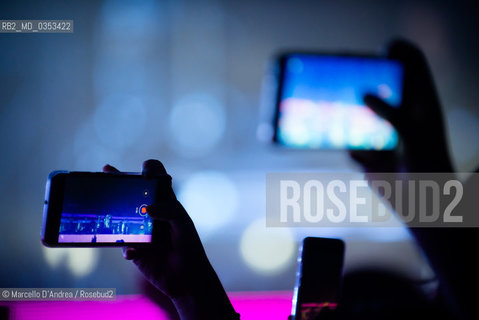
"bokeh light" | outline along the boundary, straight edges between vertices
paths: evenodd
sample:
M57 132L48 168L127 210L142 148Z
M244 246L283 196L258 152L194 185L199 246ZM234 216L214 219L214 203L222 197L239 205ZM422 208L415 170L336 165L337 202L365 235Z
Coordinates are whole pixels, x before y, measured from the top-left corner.
M214 171L203 171L194 174L183 184L178 194L179 199L193 220L197 228L202 235L206 236L211 232L225 225L233 219L238 207L239 197L237 188L231 179L226 175L220 172Z
M67 261L67 265L72 274L76 276L84 276L92 272L96 266L98 261L98 255L99 253L97 249L93 248L76 248L74 249L69 249L69 253Z
M291 263L294 256L296 246L292 232L286 228L267 228L264 219L258 219L253 222L247 227L242 236L240 242L240 249L242 257L249 267L257 272L267 275L273 275L281 272Z
M98 250L94 248L50 248L42 247L44 257L50 267L55 268L59 267L61 265L65 265L72 274L73 275L79 277L86 276L94 270L98 262Z
M169 126L171 134L170 145L177 153L183 156L190 157L202 156L213 149L220 141L224 133L226 125L226 116L223 107L218 99L212 95L204 93L198 93L185 96L177 101L174 105L169 118Z

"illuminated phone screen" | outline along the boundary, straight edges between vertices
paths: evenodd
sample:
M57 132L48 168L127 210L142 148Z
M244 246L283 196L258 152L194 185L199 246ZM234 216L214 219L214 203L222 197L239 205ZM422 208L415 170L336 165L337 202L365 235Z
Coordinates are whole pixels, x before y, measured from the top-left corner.
M65 179L63 202L58 241L60 243L128 243L151 242L153 222L146 212L146 206L152 203L155 195L156 182L139 177L107 175L103 176L95 176L67 175Z
M398 142L398 134L391 124L378 116L363 104L363 98L365 94L373 94L378 96L394 107L398 107L401 103L403 76L403 68L399 62L381 58L303 54L292 54L285 57L282 79L282 87L279 99L277 122L276 141L285 146L297 148L386 150L395 148Z
M335 239L309 237L304 239L301 251L301 258L298 262L297 281L293 298L292 313L295 320L315 320L324 318L329 319L336 308L338 303L342 276L342 271L344 256L344 244L341 240Z

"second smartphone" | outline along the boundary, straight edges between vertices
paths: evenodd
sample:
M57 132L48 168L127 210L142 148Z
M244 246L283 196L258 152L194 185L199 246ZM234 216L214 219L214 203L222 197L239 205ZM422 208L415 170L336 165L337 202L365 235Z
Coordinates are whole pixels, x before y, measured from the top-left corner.
M339 239L312 237L307 237L303 241L300 251L300 257L298 260L298 266L296 282L294 293L292 311L292 319L297 320L307 320L330 319L338 304L341 287L343 269L344 251L344 242Z
M339 54L306 53L294 52L279 55L273 67L276 80L274 127L273 141L280 145L290 148L311 149L347 149L370 150L390 150L396 148L398 141L398 134L391 124L377 115L363 103L363 99L366 94L376 95L396 109L401 105L403 86L403 65L398 61L375 56Z

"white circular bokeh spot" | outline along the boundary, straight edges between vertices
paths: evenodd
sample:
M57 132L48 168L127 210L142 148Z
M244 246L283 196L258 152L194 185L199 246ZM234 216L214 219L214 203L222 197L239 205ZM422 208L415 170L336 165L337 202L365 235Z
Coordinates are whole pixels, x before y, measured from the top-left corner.
M288 228L266 228L264 219L258 219L248 226L241 237L240 244L240 249L242 257L247 264L254 270L259 273L272 275L277 274L284 270L288 265L293 257L296 248L293 234Z
M106 146L121 152L126 148L134 144L144 131L147 118L146 110L141 100L137 97L129 95L110 95L101 102L94 115L94 123L95 131L99 140Z
M204 155L217 145L221 139L225 130L226 122L226 115L222 105L217 98L209 94L203 94L199 93L186 96L182 98L174 105L169 118L169 127L171 135L171 147L181 155L188 157L195 157Z
M68 258L67 265L70 271L76 276L85 276L93 271L97 264L98 258L98 251L93 248L75 248L70 250L70 254Z
M66 260L67 256L67 249L63 248L50 248L42 247L43 251L44 257L50 267L54 268L58 266L58 265L62 263L62 261Z
M213 171L203 171L192 175L185 183L178 194L179 199L193 220L199 232L205 235L231 221L238 207L239 197L237 188L230 178L221 172Z
M53 268L58 267L61 263L66 263L69 270L74 276L81 277L87 275L93 271L97 265L98 261L98 252L93 248L49 248L43 247L44 256L49 266Z

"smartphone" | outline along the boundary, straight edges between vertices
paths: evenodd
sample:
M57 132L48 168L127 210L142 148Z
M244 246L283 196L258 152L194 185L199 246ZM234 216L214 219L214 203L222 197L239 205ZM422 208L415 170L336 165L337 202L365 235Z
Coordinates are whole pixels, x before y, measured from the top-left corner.
M398 146L398 133L389 122L378 116L369 108L364 105L363 98L367 93L379 96L396 109L401 105L403 85L403 65L398 61L375 56L341 54L287 53L279 56L276 60L274 71L278 83L276 87L273 141L279 145L291 148L316 149L392 150Z
M120 173L81 172L53 171L48 177L46 187L41 238L44 245L51 247L88 247L111 246L137 246L150 243L152 238L153 222L146 212L146 206L152 203L156 196L157 180L153 179L147 179L138 173Z
M292 310L292 318L295 320L312 320L328 318L334 313L338 303L341 285L344 254L344 243L341 239L336 239L312 237L308 237L303 240L298 260L298 268L296 276L296 285L294 291Z

